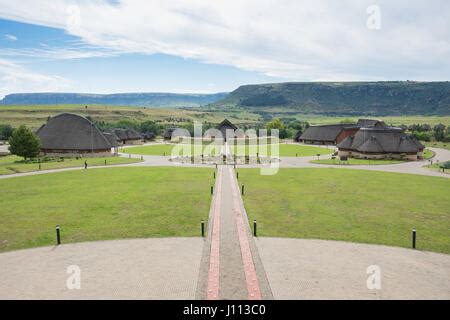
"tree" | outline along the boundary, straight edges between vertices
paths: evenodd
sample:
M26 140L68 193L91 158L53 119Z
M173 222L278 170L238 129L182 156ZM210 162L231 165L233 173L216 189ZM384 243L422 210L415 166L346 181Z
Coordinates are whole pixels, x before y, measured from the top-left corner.
M288 133L282 121L278 118L274 118L274 119L267 123L266 128L271 134L271 132L272 129L278 129L279 131L279 138L282 139L286 138Z
M445 138L445 130L446 126L442 124L439 124L435 126L433 130L433 135L437 142L438 141L443 141Z
M140 131L143 133L149 132L153 132L155 135L159 135L161 130L160 125L156 124L154 121L149 120L142 122L140 125Z
M0 140L8 140L11 136L14 129L13 129L11 125L7 124L0 124Z
M39 154L41 145L39 139L36 134L35 134L29 129L23 125L18 128L14 130L9 140L9 145L10 145L9 149L11 153L26 158L24 159L31 158L35 158Z

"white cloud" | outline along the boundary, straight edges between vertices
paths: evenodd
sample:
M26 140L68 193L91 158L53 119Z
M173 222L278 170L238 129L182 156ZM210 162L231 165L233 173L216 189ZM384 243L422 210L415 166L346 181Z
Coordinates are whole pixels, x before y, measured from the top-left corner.
M112 2L103 0L88 1L62 0L24 0L20 1L0 0L0 17L64 29L70 34L80 37L87 45L124 53L162 53L196 59L206 63L223 64L288 79L303 80L371 80L409 77L417 79L448 79L450 55L450 3L446 0L416 0L376 1L381 10L381 29L376 31L367 29L366 23L368 16L365 10L374 2L367 0L316 1L310 0L178 0L125 0Z
M11 41L16 41L19 39L15 36L10 34L5 34L5 36L4 34L5 38Z
M4 59L0 59L0 99L12 92L16 93L29 92L39 92L60 91L70 89L71 85L70 81L59 76L53 75L45 75L31 71L13 62Z

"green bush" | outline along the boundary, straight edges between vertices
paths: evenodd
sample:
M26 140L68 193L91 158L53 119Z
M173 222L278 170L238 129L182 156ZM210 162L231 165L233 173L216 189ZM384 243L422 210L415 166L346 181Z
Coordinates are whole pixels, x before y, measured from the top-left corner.
M29 129L23 125L14 130L9 140L9 146L10 144L9 150L12 154L23 157L25 160L31 158L35 158L39 154L41 145L38 137Z

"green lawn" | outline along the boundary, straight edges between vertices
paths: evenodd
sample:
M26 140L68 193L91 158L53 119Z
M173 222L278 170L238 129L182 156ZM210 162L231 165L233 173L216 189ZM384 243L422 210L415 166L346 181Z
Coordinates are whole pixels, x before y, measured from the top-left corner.
M202 219L207 221L211 198L210 186L213 182L213 170L196 168L114 168L102 170L82 170L6 179L0 181L0 251L5 251L23 248L54 245L55 241L55 225L60 224L63 243L110 239L149 237L200 236L200 223Z
M427 147L440 148L450 150L450 142L425 142L421 141L421 143Z
M330 147L329 148L325 148L313 146L307 146L298 144L279 144L279 157L294 157L299 156L297 157L315 156L318 154L322 155L326 155L330 154L334 152L334 148ZM273 144L266 146L267 150L267 155L272 155L272 149L278 145ZM233 154L237 153L238 147L235 145L230 148ZM261 145L257 146L251 146L256 148L260 155L262 154L262 150ZM250 151L249 150L250 146L245 146L245 155L248 155Z
M194 145L186 144L153 144L155 145L140 146L134 147L122 148L120 151L125 153L142 155L146 155L171 156L173 150L180 150L175 154L180 155L189 156L194 155ZM220 154L221 145L210 144L210 145L205 144L202 149L205 156L210 155L216 155ZM182 148L178 147L180 146L185 146ZM173 149L175 148L181 148L179 149Z
M450 253L450 200L448 196L450 189L450 180L446 178L432 177L407 174L322 168L323 169L281 169L276 176L261 176L258 169L239 169L240 182L244 181L246 193L243 197L250 221L258 220L258 236L326 239L389 245L410 248L411 244L411 228L417 228L417 249Z
M435 155L436 154L432 151L428 149L425 149L424 152L424 156L423 154L424 159L430 159L434 157Z
M125 164L130 163L140 162L140 159L127 158L114 156L116 157L85 158L76 159L74 158L64 158L64 160L53 159L41 162L41 170L57 169L73 167L83 167L86 160L89 166L101 166L105 165L105 159L107 165ZM39 170L39 164L37 160L31 161L24 161L23 158L13 155L0 157L0 175L37 171Z
M382 165L393 164L397 164L405 162L406 161L396 160L374 160L360 159L348 158L348 161L341 161L337 158L333 159L313 160L309 162L317 164L338 165Z

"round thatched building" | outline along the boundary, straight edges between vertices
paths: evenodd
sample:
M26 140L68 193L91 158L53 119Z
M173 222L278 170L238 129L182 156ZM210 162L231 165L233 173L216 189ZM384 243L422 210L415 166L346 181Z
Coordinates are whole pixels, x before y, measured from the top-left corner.
M83 116L68 113L64 113L53 117L49 118L46 124L41 127L37 132L41 142L41 151L44 155L64 157L74 157L81 156L90 157L111 156L111 147L114 147L111 142L93 123Z

